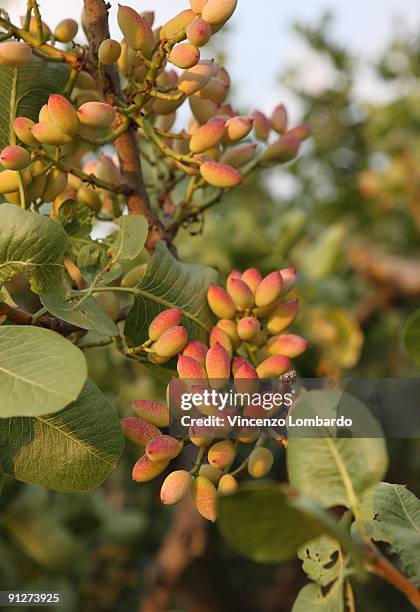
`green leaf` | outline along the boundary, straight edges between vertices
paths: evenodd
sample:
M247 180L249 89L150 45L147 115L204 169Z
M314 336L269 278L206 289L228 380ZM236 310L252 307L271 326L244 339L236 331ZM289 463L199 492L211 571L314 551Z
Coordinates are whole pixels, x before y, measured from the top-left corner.
M361 507L361 512L369 533L373 540L388 543L396 554L400 557L402 565L406 574L416 585L420 587L420 500L404 486L382 482L375 487L367 491L362 498Z
M60 491L84 491L98 486L115 467L123 449L124 439L117 415L109 402L92 381L88 380L77 400L56 414L32 418L25 417L0 420L0 456L3 462L5 472L24 482L38 484Z
M187 328L191 339L199 339L203 341L207 341L208 334L214 322L214 318L207 304L206 294L209 285L217 280L217 274L213 269L199 265L180 263L172 256L163 242L159 242L142 280L137 286L137 294L125 324L125 332L127 343L131 346L136 346L147 340L149 323L162 311L174 307L182 308L183 314L182 324Z
M298 557L303 561L302 568L311 580L322 586L326 586L332 582L338 577L340 568L338 560L339 548L336 541L327 536L321 536L303 546L298 552Z
M403 347L406 352L420 369L420 309L418 309L410 316L402 332L402 339Z
M70 342L53 331L32 326L1 326L0 331L0 417L25 416L35 416L57 412L78 397L87 377L87 367L83 353Z
M123 274L123 268L118 264L111 264L108 257L106 247L100 243L92 241L91 243L84 246L80 251L77 257L77 266L85 280L91 285L101 286L105 284L109 283L118 278Z
M49 94L62 92L68 79L69 71L68 67L62 64L43 61L34 57L30 63L21 68L14 68L0 67L0 149L14 142L12 124L16 117L21 116L27 117L38 122L39 109L47 102Z
M118 334L118 329L116 325L102 307L92 295L86 294L79 296L75 296L69 299L62 289L59 293L40 296L41 301L51 314L71 324L87 330L93 330L101 335L108 336L114 336Z
M66 235L58 223L42 215L24 211L20 208L11 204L1 204L0 209L1 220L0 235L0 284L5 282L18 273L24 273L30 275L33 291L40 293L54 292L61 284L64 269L63 264L67 243Z
M272 483L250 483L241 487L239 491L231 495L219 497L219 512L218 525L226 541L236 550L247 557L261 563L275 563L294 558L298 550L306 543L326 533L342 541L345 547L352 546L349 533L327 513L316 505L312 500L297 498L284 486Z
M74 200L69 199L62 203L59 209L57 217L57 221L63 228L68 237L68 243L70 251L77 257L81 249L87 245L91 245L93 242L90 236L92 231L92 211L84 205Z
M332 507L340 504L352 509L357 503L357 498L369 487L375 484L382 479L386 472L388 463L385 441L381 438L325 438L290 438L287 453L287 460L290 484L302 494L313 498L323 507Z
M127 260L132 260L140 254L144 247L148 233L148 223L144 216L139 215L135 216L124 216L114 221L121 228L111 236L110 251L114 261Z
M292 612L344 612L344 603L343 584L341 580L337 580L326 594L323 593L321 587L315 584L309 584L304 587L300 591L292 609Z

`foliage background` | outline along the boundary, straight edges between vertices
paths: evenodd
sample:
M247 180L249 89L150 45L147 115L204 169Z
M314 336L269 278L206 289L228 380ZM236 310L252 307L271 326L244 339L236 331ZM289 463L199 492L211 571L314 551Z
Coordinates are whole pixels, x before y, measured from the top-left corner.
M311 55L327 65L331 78L312 89L303 87L301 75L306 67L292 62L282 74L282 87L290 100L298 101L301 119L311 124L314 134L298 161L285 168L269 171L244 186L206 217L205 224L181 233L176 242L182 259L215 266L223 276L233 267L257 266L265 273L288 264L299 267L302 309L297 328L312 341L312 347L301 364L302 375L354 375L382 377L419 375L400 347L400 334L406 317L418 307L420 291L420 103L420 39L407 27L395 31L392 40L371 68L388 95L379 101L362 100L359 92L362 57L354 57L340 41L328 16L313 23L298 24L297 31ZM142 487L130 481L130 466L135 456L135 448L128 446L118 468L100 489L86 494L66 495L8 480L0 504L0 589L64 590L67 610L159 610L146 593L151 589L172 587L170 576L157 580L166 535L176 512L158 504L158 482ZM305 578L298 561L271 567L257 565L235 556L220 539L216 527L210 527L206 542L176 542L169 551L175 561L192 547L191 564L175 581L172 604L174 610L288 611ZM95 349L88 353L90 375L107 394L122 416L129 413L130 400L141 397L160 397L163 389L138 365L125 361L114 351ZM419 467L418 441L393 441L389 443L391 463L387 481L403 483L419 495ZM374 579L357 594L360 611L409 610L409 605L390 587ZM229 33L215 52L229 55ZM284 463L279 459L272 474L284 480Z

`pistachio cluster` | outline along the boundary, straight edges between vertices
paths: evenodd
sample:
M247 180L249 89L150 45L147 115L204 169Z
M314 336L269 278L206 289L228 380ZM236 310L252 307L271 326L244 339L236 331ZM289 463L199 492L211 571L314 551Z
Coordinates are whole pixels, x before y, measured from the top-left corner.
M190 6L159 27L154 27L154 12L140 12L120 4L116 15L123 40L106 39L99 45L97 70L93 72L87 63L85 50L74 40L79 30L77 22L66 18L53 30L44 22L29 13L19 29L0 17L0 25L9 31L10 39L0 43L0 66L23 68L35 61L33 55L41 55L45 60L62 61L72 66L69 81L63 93L52 94L40 110L37 123L34 117L19 116L14 120L12 142L1 153L0 191L8 201L27 208L53 202L53 215L68 198L90 208L96 216L111 220L122 213L130 189L119 170L117 156L104 157L97 149L104 145L111 145L129 129L136 128L140 154L147 141L170 169L170 183L176 184L183 173L189 180L183 200L179 202L169 225L192 222L200 212L196 197L209 186L222 190L237 187L254 167L288 162L297 156L301 142L310 134L306 124L290 128L286 108L280 103L269 118L258 110L248 116L241 116L228 100L231 79L226 69L215 61L204 57L204 47L232 16L238 0L190 0ZM178 108L188 100L191 116L186 128L172 132ZM109 68L118 72L124 98L109 95ZM93 162L83 163L89 147L97 159ZM84 31L89 31L84 13L81 20ZM61 49L70 43L73 50Z
M208 345L198 340L189 340L187 330L182 324L182 310L175 308L163 311L150 323L148 340L142 345L131 350L138 354L145 351L152 363L161 364L176 356L180 392L190 386L222 389L232 378L236 389L243 391L258 391L262 380L279 378L292 368L292 360L302 354L308 345L305 339L293 333L285 333L298 314L298 301L295 295L296 270L289 268L275 271L263 277L255 267L241 273L235 270L228 277L225 288L214 284L209 287L207 295L208 305L218 320L210 331ZM246 471L252 478L263 478L270 472L274 459L272 451L264 446L268 437L257 429L241 431L235 440L225 431L227 439L217 441L210 427L190 427L187 440L179 440L162 432L169 427L170 417L168 405L154 401L140 400L132 403L135 416L122 419L122 425L127 439L146 450L133 467L133 479L137 482L146 482L160 475L181 452L186 443L199 447L197 461L190 471L184 469L172 471L164 480L161 490L161 501L167 505L178 503L190 490L199 514L213 522L217 515L217 495L231 493L238 488L237 476ZM252 405L244 407L244 414L251 416L264 416L264 408ZM249 451L245 460L238 467L234 465L242 445ZM202 407L203 414L213 414L212 409Z

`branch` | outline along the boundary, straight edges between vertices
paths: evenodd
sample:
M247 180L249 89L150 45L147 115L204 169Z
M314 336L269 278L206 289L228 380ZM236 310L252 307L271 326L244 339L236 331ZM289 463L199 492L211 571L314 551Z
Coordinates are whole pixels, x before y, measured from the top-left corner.
M0 313L6 316L8 320L18 325L34 325L55 331L63 336L67 336L76 331L87 331L80 328L50 316L51 315L44 315L40 317L34 322L32 315L21 309L13 307L4 302L0 302Z
M392 585L406 596L406 597L412 604L417 611L420 611L420 590L393 566L372 543L369 552L369 557L368 568L370 572L380 577Z
M146 247L149 252L153 251L158 240L162 239L168 242L170 241L161 223L151 209L148 195L144 181L137 139L136 129L133 124L116 140L115 144L120 163L121 172L131 192L127 199L128 212L132 215L144 215L148 221L149 231ZM108 21L108 8L103 0L84 0L87 23L89 50L87 60L90 71L100 87L100 77L98 73L98 62L97 55L99 46L103 40L110 37ZM123 99L118 73L115 66L108 66L104 72L108 82L107 100L111 103ZM118 118L119 123L123 120Z

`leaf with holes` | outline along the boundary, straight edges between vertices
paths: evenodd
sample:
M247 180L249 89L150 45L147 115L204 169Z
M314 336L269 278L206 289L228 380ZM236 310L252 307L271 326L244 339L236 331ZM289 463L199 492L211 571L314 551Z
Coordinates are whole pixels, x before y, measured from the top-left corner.
M311 580L322 586L326 586L336 579L339 573L339 561L338 563L339 548L336 541L327 536L321 536L299 549L298 556L303 561L302 568Z
M47 293L54 292L61 284L64 268L63 262L67 244L67 237L60 225L47 217L26 211L12 204L1 204L0 209L1 218L0 235L0 285L19 273L24 273L30 277L32 289L38 293Z
M409 578L418 586L420 586L420 500L404 486L382 482L374 488L368 490L362 498L361 512L369 533L373 540L388 543L396 554L400 557L404 570Z
M129 346L136 346L147 340L149 323L162 311L174 307L181 307L183 314L182 323L187 328L190 338L207 341L208 334L214 322L214 318L208 306L206 296L208 288L217 278L217 274L213 269L199 265L181 263L172 256L163 242L159 242L142 280L136 287L136 293L133 305L127 318L124 332Z
M57 412L78 397L87 377L87 367L83 353L70 342L53 331L32 326L13 326L5 325L0 327L0 417L25 416L35 416Z
M15 118L19 116L27 117L37 122L39 111L48 100L49 94L62 92L68 79L69 71L68 67L60 63L46 62L34 57L30 63L20 68L0 67L0 149L14 142L14 136L12 125Z
M0 419L0 457L3 462L5 472L24 482L43 485L58 491L83 491L91 489L99 485L115 467L123 449L124 439L117 415L109 402L94 383L88 380L76 401L57 413L33 418L29 417Z

